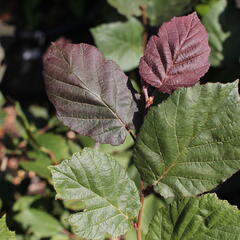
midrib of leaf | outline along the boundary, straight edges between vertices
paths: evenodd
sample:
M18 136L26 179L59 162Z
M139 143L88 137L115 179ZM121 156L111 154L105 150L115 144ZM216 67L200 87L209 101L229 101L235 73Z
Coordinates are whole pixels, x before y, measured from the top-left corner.
M55 168L54 167L54 171L56 171L60 173L60 174L64 174L66 177L70 179L74 182L75 182L81 187L87 190L88 191L92 192L93 194L102 199L115 209L116 209L118 213L119 211L119 214L124 216L127 220L128 219L130 218L125 214L116 206L112 204L109 200L95 192L91 189L90 188L91 185L89 183L89 188L88 188L85 186L81 184L76 180L78 179L73 179L73 178L69 176L65 173L59 171ZM75 177L75 174L72 169L73 168L70 168L74 175ZM83 201L85 200L80 200ZM95 210L94 208L93 210Z
M176 53L173 59L172 64L169 69L166 73L166 76L168 76L164 78L162 82L165 83L166 80L170 74L170 71L171 73L173 67L176 65L176 61L179 53L181 51L182 47L185 43L188 38L190 31L192 28L192 24L193 18L191 19L190 28L189 27L188 31L184 40L182 43L183 44L180 44L179 48ZM174 22L175 26L177 31L178 31L178 28L175 21ZM179 39L179 34L178 36L178 41ZM168 31L167 34L168 36Z
M174 167L178 164L182 164L180 163L182 162L178 163L178 159L190 148L192 148L192 147L188 147L192 142L198 135L200 132L198 131L191 137L188 143L184 146L182 151L178 151L178 154L175 161L166 169L164 171L160 177L156 180L155 180L153 184L154 186L158 184L161 180L165 178L173 167ZM203 125L206 125L211 118L211 116L217 113L220 107L224 104L220 104L216 109L215 111L210 114L209 115L207 119ZM205 144L198 145L193 147L197 147L210 144L225 143L229 141L222 141L220 142L209 142ZM201 129L201 132L211 130L216 128L212 128L210 129ZM176 133L176 115L175 116L175 120L174 127ZM179 100L180 94L178 96L178 103L179 105ZM201 96L202 87L200 89L200 94ZM177 140L178 139L177 134L176 135L175 134ZM194 130L194 126L193 124L193 128ZM177 108L178 104L176 107L177 110ZM234 138L233 136L231 139ZM178 111L176 110L176 112ZM195 120L195 117L194 118ZM177 141L178 143L178 140Z
M126 125L123 120L119 117L117 113L114 112L114 110L112 110L110 106L98 95L91 91L87 86L79 77L74 71L71 72L75 75L74 76L78 78L80 82L84 85L85 89L85 90L89 91L89 93L96 97L99 101L103 103L103 104L119 121L125 129L127 129ZM61 49L55 44L53 45L58 49L66 63L67 63L70 69L71 69L71 65L70 64L64 55ZM70 84L73 86L76 86L74 85Z

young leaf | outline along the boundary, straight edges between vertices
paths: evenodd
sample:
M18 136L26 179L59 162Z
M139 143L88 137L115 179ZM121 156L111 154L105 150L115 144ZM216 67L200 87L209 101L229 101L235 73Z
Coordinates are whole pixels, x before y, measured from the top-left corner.
M158 32L158 36L152 36L149 41L144 52L144 56L141 58L139 68L140 74L144 81L157 88L162 92L167 93L171 93L171 91L180 87L185 87L194 85L207 71L209 67L208 58L210 51L208 44L208 34L198 18L196 13L189 14L191 15L180 17L175 17L170 21L162 25Z
M132 220L137 217L140 205L138 190L133 182L127 175L124 169L114 160L108 155L86 147L81 154L79 153L74 154L70 160L65 160L59 165L51 167L52 177L53 175L54 186L57 192L57 197L66 200L79 200L83 201L85 207L85 211L71 215L69 221L73 228L73 231L82 238L93 239L102 239L107 236L113 238L125 233L131 226Z
M238 91L238 80L237 82L226 84L215 84L211 83L178 90L165 101L158 106L151 108L146 117L137 140L135 152L135 163L142 177L150 185L154 185L155 190L166 198L171 197L179 198L189 196L193 196L211 190L220 183L228 178L240 169L240 101Z
M100 51L103 53L106 58L114 61L120 66L122 70L127 71L131 70L137 67L139 63L140 58L143 54L143 29L144 31L142 24L138 20L134 18L130 18L127 22L116 22L108 24L104 24L91 29L95 42Z
M146 240L192 240L190 239L199 240L213 239L218 240L234 240L239 239L240 231L240 212L236 207L229 205L227 201L223 201L218 199L215 194L209 194L196 198L184 198L184 199L173 203L164 208L160 208L154 217L147 236Z
M6 216L2 216L4 217L0 218L0 240L16 240L15 233L9 230L6 223Z
M72 129L83 135L91 136L97 141L101 143L109 143L113 145L118 145L122 143L126 136L126 128L133 128L133 117L136 110L136 105L131 92L127 86L127 77L114 62L105 60L101 53L93 46L86 44L72 44L62 41L58 41L49 48L44 58L44 70L45 82L49 98L56 108L59 120Z

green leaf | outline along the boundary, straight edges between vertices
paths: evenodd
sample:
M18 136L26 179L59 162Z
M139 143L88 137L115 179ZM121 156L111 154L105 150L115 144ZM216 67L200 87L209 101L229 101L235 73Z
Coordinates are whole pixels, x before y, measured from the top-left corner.
M27 161L21 161L19 165L27 171L33 171L37 173L40 177L48 179L51 177L50 172L48 168L51 164L51 160L48 155L39 151L28 151L27 154L28 157L33 160Z
M2 216L4 217L0 218L0 240L16 240L15 233L9 230L6 223L6 216Z
M203 16L209 12L213 4L217 2L218 1L220 0L200 0L198 4L195 7L195 9L199 15Z
M40 135L36 136L36 142L41 146L51 151L54 155L57 161L59 161L69 156L68 151L68 146L66 141L64 137L51 133L47 133Z
M34 196L24 196L20 198L14 203L13 208L14 211L21 211L29 208L32 203L40 198L40 196L36 195Z
M211 49L210 61L212 66L219 66L224 59L223 46L225 40L230 36L230 32L224 32L223 28L220 23L219 19L225 9L227 5L227 4L226 0L221 0L213 4L212 4L210 9L202 18L202 22L205 26L209 34L209 42Z
M236 7L234 1L220 0L215 3L210 5L210 9L207 14L202 16L202 21L206 28L209 34L209 43L212 50L212 54L211 55L210 60L213 66L228 65L239 63L240 51L240 33L239 29L240 19L240 11Z
M6 102L5 98L0 90L0 107L4 107L3 106Z
M7 116L7 113L1 110L0 111L0 127L3 127L5 120Z
M40 118L45 119L47 120L49 117L48 111L47 108L37 105L33 105L29 106L29 109L28 109L31 114L36 118Z
M164 0L148 0L148 6L147 8L150 25L158 26L164 22L169 20L173 17L176 16L180 16L190 12L194 4L194 0L172 0L168 1Z
M135 163L142 177L149 185L153 185L155 190L166 198L171 197L175 197L179 198L187 196L193 196L211 190L220 183L228 178L240 169L240 103L238 91L238 81L228 84L212 83L195 86L191 88L184 88L174 92L168 99L161 104L151 108L146 117L137 140L135 152Z
M16 102L15 107L15 108L17 115L17 125L18 131L21 137L22 137L30 143L33 148L37 149L39 148L38 144L37 144L34 136L34 132L36 132L36 126L28 121L28 120L19 102Z
M226 201L219 200L214 194L209 194L196 198L187 198L173 203L164 208L160 208L154 217L147 236L147 240L198 240L214 239L217 240L234 240L239 239L240 231L240 211L234 206L229 205Z
M127 22L116 22L108 24L103 24L91 29L91 32L94 38L96 44L99 49L104 55L108 59L115 61L121 68L122 70L127 71L131 70L137 67L140 59L143 54L143 32L144 30L142 24L138 20L134 18L130 18Z
M113 146L109 144L101 144L99 150L99 151L111 154L114 154L125 151L131 147L133 146L134 142L131 136L129 135L131 134L128 134L123 144L122 144L118 146Z
M113 154L111 155L114 160L115 160L122 166L126 169L127 168L129 164L133 154L132 155L132 151L124 151L126 152L116 153L118 154Z
M69 221L73 228L73 231L82 238L93 239L102 239L105 237L116 237L127 232L131 225L131 222L137 217L140 206L138 191L132 180L130 180L125 171L117 162L108 155L86 147L81 154L79 153L74 154L70 160L65 160L59 165L50 167L53 176L54 186L57 192L57 197L66 200L82 200L86 209L82 212L74 214L69 217Z
M83 210L85 207L83 201L77 200L64 200L63 203L65 208L76 211Z
M84 147L89 147L93 148L96 142L91 138L86 136L76 135L78 136L76 136L78 140L80 140L81 145L84 149Z
M139 16L141 15L140 6L146 4L147 0L107 0L109 4L117 9L119 13L128 16L133 16L131 15Z
M78 144L71 140L68 140L67 143L69 149L69 153L71 153L68 155L72 155L73 153L81 151L82 149L80 145L81 144Z
M69 237L67 235L63 234L58 234L60 235L56 235L51 238L51 240L69 240Z
M54 236L55 235L61 232L63 229L60 223L53 217L47 213L40 210L31 208L27 208L15 216L15 220L22 224L24 228L29 228L29 231L33 232L37 237L41 237L41 238Z

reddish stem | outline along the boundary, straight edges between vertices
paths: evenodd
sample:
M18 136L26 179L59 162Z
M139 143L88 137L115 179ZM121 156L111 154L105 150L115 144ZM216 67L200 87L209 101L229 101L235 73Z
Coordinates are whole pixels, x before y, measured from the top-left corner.
M144 187L144 183L141 179L140 186L140 197L141 207L139 213L136 228L135 226L137 233L137 240L141 240L141 229L142 217L144 202L144 192L143 194Z

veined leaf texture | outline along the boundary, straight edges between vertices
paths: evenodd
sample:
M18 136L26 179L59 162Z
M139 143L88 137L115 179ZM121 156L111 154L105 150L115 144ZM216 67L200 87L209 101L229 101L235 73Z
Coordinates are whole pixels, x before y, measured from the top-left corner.
M139 68L140 74L144 81L157 88L162 92L169 93L178 88L192 86L208 71L209 65L208 59L210 51L208 44L208 35L204 27L201 23L195 12L187 16L173 18L168 22L164 23L160 28L157 36L152 36L147 44L144 55L141 59Z

